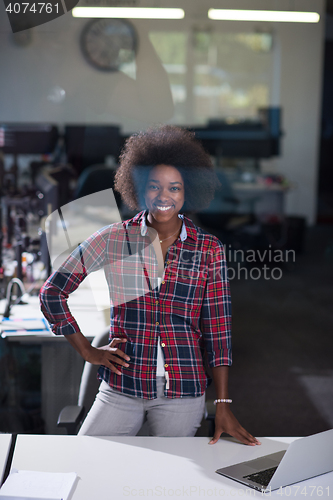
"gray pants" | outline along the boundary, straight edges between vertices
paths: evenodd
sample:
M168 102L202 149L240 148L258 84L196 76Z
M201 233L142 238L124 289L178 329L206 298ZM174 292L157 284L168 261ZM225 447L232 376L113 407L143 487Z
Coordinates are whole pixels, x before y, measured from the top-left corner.
M149 400L127 395L112 389L106 382L102 381L96 398L79 432L80 435L111 436L136 436L146 418L149 426L149 435L154 436L177 437L189 437L194 436L201 423L205 407L205 395L199 397L169 398L164 397L164 387L165 381L164 377L157 377L157 399Z

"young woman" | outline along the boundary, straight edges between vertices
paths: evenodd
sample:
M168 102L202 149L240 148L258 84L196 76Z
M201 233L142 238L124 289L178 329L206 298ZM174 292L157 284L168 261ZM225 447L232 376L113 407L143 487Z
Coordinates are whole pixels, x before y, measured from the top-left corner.
M241 426L231 411L228 390L228 368L231 364L231 306L226 263L222 244L218 239L199 228L184 214L200 210L211 203L218 182L210 159L192 133L173 126L162 126L130 137L124 147L116 177L115 187L120 193L124 202L132 209L144 209L133 218L101 229L80 245L67 260L60 270L51 275L42 288L40 295L42 311L51 324L55 333L64 335L87 362L100 365L99 376L102 382L97 397L80 430L80 434L99 435L136 435L146 417L152 436L193 436L200 424L204 411L205 391L209 382L205 367L206 360L211 368L216 390L215 434L210 443L214 444L224 431L248 445L261 444ZM68 308L66 299L89 273L100 268L104 269L110 292L111 313L110 342L106 347L94 348L81 333Z

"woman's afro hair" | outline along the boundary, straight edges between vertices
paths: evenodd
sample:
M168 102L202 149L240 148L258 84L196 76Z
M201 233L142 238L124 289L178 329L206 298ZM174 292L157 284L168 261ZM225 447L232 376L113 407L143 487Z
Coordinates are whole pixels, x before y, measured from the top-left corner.
M209 155L205 151L202 145L195 137L194 133L176 126L164 125L130 136L127 140L120 156L120 164L115 176L115 188L121 195L123 202L131 209L146 209L144 195L149 173L154 166L161 165L171 165L179 170L184 181L185 193L185 201L182 211L189 213L196 212L208 207L214 196L215 189L221 187Z

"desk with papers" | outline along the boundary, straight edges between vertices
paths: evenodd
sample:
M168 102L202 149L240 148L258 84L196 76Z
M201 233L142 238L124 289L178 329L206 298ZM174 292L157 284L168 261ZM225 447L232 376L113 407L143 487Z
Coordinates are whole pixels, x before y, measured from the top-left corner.
M133 437L111 437L18 435L12 465L14 469L47 472L75 472L79 477L71 500L113 499L118 500L125 498L173 498L177 497L194 499L211 498L259 497L268 496L275 498L286 496L295 498L314 497L329 498L333 491L333 472L316 477L264 495L216 473L216 469L246 460L250 460L271 453L285 449L294 438L259 438L263 445L254 447L242 445L232 438L222 438L214 445L208 445L209 439L204 437L183 438Z
M42 414L45 424L45 431L49 434L56 434L61 432L56 425L59 413L64 406L68 405L77 404L77 400L84 361L81 357L67 341L64 336L56 336L46 327L44 331L40 330L33 331L28 329L30 324L42 323L44 317L40 310L38 297L30 296L26 305L13 305L11 309L10 321L2 321L0 326L3 331L2 335L9 343L36 344L41 345L41 384ZM84 282L76 292L70 296L68 303L73 314L77 320L83 334L91 341L95 336L108 328L109 324L109 310L98 310L88 282ZM1 300L0 305L0 319L5 308L5 300ZM14 327L16 323L20 327L16 332ZM26 331L23 326L27 325ZM8 325L11 324L11 331Z

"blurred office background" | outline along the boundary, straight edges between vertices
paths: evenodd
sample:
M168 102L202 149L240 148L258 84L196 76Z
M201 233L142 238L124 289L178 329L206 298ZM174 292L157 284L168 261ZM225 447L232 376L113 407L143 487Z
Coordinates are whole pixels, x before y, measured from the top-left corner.
M258 436L302 436L333 427L333 319L332 315L333 257L333 100L333 0L212 0L208 8L257 9L318 12L320 20L316 23L209 20L207 3L200 0L180 0L173 5L162 0L109 0L108 6L173 7L184 8L184 19L158 19L96 20L77 18L68 13L48 23L13 34L4 7L0 4L0 175L1 189L0 312L12 319L39 319L37 293L53 267L48 254L45 218L57 208L112 186L122 144L131 133L165 122L192 129L210 154L222 185L209 209L192 217L196 223L219 237L226 246L233 305L234 364L230 371L230 389L234 413L248 430ZM0 432L63 433L55 424L61 407L77 402L83 363L69 345L36 328L36 333L10 331L6 330L0 341ZM101 226L133 215L117 196L111 210L102 211L101 204L89 208L88 219ZM96 331L82 329L91 339L108 328L108 312L97 308L86 288L86 304L97 324ZM21 297L22 291L13 278L21 281L27 294ZM80 303L73 301L73 312L81 313ZM207 400L215 399L212 388L207 389ZM200 432L204 435L209 432L205 421ZM84 0L78 6L89 6L89 0Z

